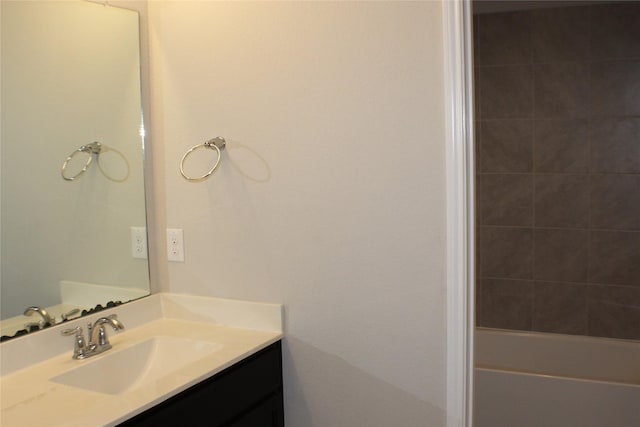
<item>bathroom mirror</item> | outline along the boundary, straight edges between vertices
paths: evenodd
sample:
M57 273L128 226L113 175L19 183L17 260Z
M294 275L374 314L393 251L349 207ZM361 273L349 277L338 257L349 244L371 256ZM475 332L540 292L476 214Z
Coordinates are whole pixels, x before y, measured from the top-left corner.
M72 309L87 310L112 302L130 300L149 294L149 267L146 257L146 224L144 182L144 133L141 104L139 17L136 11L85 1L3 1L1 5L1 115L0 222L1 260L0 267L1 335L10 336L30 325L32 331L38 330L43 317L35 313L27 318L23 313L30 306L44 307L59 324L62 315L77 317Z

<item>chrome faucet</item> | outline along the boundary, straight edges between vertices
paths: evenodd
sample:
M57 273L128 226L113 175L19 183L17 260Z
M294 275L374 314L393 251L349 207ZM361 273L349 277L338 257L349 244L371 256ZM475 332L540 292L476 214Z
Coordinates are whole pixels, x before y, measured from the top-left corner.
M74 335L74 346L73 359L84 359L101 353L112 348L107 335L104 325L111 325L114 330L123 330L124 326L117 318L116 313L107 317L102 317L96 320L93 324L88 323L87 328L87 342L84 336L82 328L79 326L73 329L64 329L61 334L67 336Z
M111 325L114 331L123 330L124 326L121 322L117 320L117 315L114 314L107 317L102 317L96 320L93 326L89 323L87 327L88 329L87 335L89 339L88 347L94 346L95 344L97 352L102 352L111 348L104 326L106 324Z
M23 314L26 316L30 316L34 313L39 314L42 318L41 322L31 323L27 325L27 327L36 326L41 329L55 324L55 319L51 317L47 311L43 308L38 306L31 306L26 309Z
M42 329L51 326L55 325L60 322L65 322L69 317L80 313L80 309L75 308L66 313L61 314L61 318L58 322L55 317L56 316L51 316L43 307L33 306L26 309L23 314L26 316L30 316L34 313L38 313L42 318L42 320L38 322L33 322L25 324L25 328L30 331L32 327L33 328Z

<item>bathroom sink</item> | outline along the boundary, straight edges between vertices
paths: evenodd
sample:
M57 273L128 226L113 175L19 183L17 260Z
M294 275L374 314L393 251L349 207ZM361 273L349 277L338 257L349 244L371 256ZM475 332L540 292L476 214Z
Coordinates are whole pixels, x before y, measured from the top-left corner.
M78 366L50 380L56 383L102 393L115 395L152 383L190 364L206 357L223 347L217 343L166 336L157 336L120 350L116 347L104 353L86 360L78 361Z

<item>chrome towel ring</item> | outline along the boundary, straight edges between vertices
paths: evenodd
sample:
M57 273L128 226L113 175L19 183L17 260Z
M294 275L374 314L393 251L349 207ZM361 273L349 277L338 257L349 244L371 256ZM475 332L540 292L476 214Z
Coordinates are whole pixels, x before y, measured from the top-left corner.
M91 163L93 158L92 153L93 155L94 150L93 145L97 146L98 142L94 142L90 144L84 145L80 147L69 155L65 160L62 165L61 172L63 179L68 181L72 181L76 179L82 175L87 170ZM69 163L78 153L88 153L89 155L83 168L76 174L72 176L67 176L65 175L67 167Z
M124 182L128 177L130 173L130 166L125 156L118 150L107 146L99 142L97 141L81 146L69 155L62 164L61 173L64 180L71 181L75 180L87 171L92 161L94 155L96 155L98 167L103 175L108 179L115 182ZM109 175L103 168L100 162L100 154L104 153L109 151L112 151L122 158L126 167L126 175L122 178L115 178ZM69 176L66 174L68 165L78 153L84 153L88 154L87 160L81 170L73 176Z
M220 162L221 156L221 150L225 148L226 144L224 137L219 136L203 143L194 146L187 151L182 158L180 165L180 171L182 175L186 180L194 182L198 182L203 180L209 177L215 171L218 166ZM184 170L184 165L185 161L190 153L200 148L207 148L215 150L217 153L217 157L212 168L208 172L201 176L197 177L191 177L186 174Z

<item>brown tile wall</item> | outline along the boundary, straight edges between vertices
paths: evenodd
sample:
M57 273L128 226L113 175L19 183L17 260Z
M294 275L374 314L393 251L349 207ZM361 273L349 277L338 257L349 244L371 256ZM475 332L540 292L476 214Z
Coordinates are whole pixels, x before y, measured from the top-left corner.
M476 96L477 246L477 325L489 327L635 339L640 339L640 1L620 4L594 5L479 15L474 19Z

